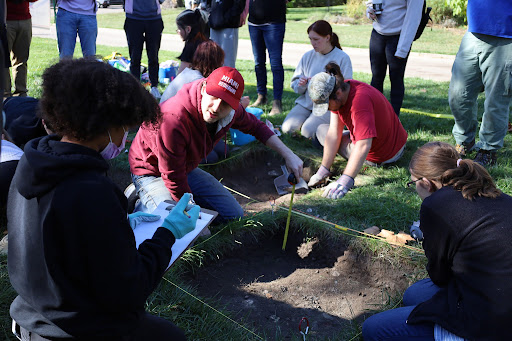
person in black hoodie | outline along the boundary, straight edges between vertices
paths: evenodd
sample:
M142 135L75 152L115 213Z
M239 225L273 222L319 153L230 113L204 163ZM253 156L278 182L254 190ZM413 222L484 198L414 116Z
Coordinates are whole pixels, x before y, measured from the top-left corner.
M108 165L105 159L111 159L123 151L128 129L143 123L157 125L161 115L157 102L139 83L134 77L99 61L79 59L75 60L63 60L47 69L42 76L41 116L46 122L50 122L55 134L32 140L27 143L12 183L7 210L9 238L8 267L11 284L18 294L10 308L16 332L25 340L185 340L184 333L171 322L149 314L144 309L145 301L158 284L171 259L171 248L175 241L193 229L199 214L199 207L195 206L188 213L192 218L187 217L182 209L173 209L152 238L144 241L137 250L131 224L147 217L127 216L127 200L120 189L106 176ZM189 197L185 195L181 205L186 207Z
M420 216L420 226L424 237L423 246L427 260L427 270L430 277L413 284L404 294L402 307L373 315L364 322L362 332L364 340L487 340L491 341L510 340L512 332L512 254L509 249L512 244L512 225L509 215L512 208L512 198L497 189L491 177L484 167L469 159L463 159L454 147L444 142L430 142L418 149L411 159L409 166L411 180L407 185L413 185L422 201Z

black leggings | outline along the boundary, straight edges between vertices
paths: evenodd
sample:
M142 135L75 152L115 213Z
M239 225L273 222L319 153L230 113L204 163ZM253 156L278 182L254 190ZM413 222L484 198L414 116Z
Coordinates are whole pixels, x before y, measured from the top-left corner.
M18 160L9 161L0 163L0 207L4 206L7 202L7 198L10 185L18 164Z
M400 59L395 56L400 35L384 36L373 30L371 35L370 44L370 57L372 76L371 85L381 92L383 92L383 85L388 65L389 65L389 74L391 86L390 97L390 101L396 114L399 115L404 96L404 76L408 55L405 59Z

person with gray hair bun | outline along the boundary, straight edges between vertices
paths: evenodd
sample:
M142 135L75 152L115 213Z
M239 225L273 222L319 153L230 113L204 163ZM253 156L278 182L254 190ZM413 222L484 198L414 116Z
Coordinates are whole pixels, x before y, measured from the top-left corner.
M382 340L449 340L453 341L474 340L509 340L512 333L512 255L510 248L512 241L512 225L509 214L512 208L512 198L499 190L485 168L473 160L463 159L455 147L443 142L429 142L418 149L411 159L409 167L411 181L406 186L414 188L422 201L420 213L420 227L424 235L423 246L428 263L426 267L429 277L410 286L404 293L402 307L382 312L368 318L363 324L362 334L365 341Z
M322 163L316 174L312 176L308 184L311 187L321 184L331 174L329 170L337 153L348 160L347 164L341 176L338 180L329 184L323 192L323 196L332 199L340 199L353 187L355 178L364 164L374 166L396 162L403 154L407 138L407 133L384 95L370 85L354 80L344 80L338 65L330 62L326 67L326 72L319 73L312 77L308 86L309 95L313 103L313 115L323 115L327 110L331 111L330 123L319 126L316 133L317 139L324 148ZM342 130L346 126L348 130Z

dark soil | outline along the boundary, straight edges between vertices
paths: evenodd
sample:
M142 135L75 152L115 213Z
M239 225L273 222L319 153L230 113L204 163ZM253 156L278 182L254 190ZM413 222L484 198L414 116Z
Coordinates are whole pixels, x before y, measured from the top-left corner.
M194 274L188 274L187 280L197 287L200 296L216 298L241 321L253 326L254 330L267 339L301 337L298 331L298 324L302 317L306 317L310 324L308 339L340 339L339 333L347 329L352 321L359 323L365 319L369 311L387 302L389 296L405 290L410 283L407 278L408 269L397 270L388 263L374 261L370 257L358 255L342 243L329 240L305 239L303 234L291 231L285 252L281 251L284 228L275 234L251 243L244 241L243 245L230 256L226 256L217 262L196 270ZM285 162L273 152L257 152L245 154L241 163L202 168L220 180L226 186L259 201L255 202L237 194L233 194L247 212L255 212L271 208L270 201L276 198L276 203L289 204L290 194L279 197L273 183L275 177L282 174L280 167ZM130 182L129 175L114 168L109 172L123 190ZM305 164L304 178L308 181L314 171Z
M409 284L405 270L392 269L391 265L373 261L370 257L358 256L344 245L327 240L305 239L303 235L291 232L287 244L286 252L282 252L283 233L279 232L252 245L245 244L232 255L197 271L189 279L203 297L215 297L238 317L250 323L261 334L265 333L267 340L277 336L281 339L288 339L294 336L301 336L298 332L298 324L302 317L307 317L310 324L309 339L328 338L339 339L339 334L353 320L361 322L369 311L388 301L388 297L406 289ZM248 155L239 166L207 169L226 186L260 201L255 203L239 195L233 194L249 213L271 208L270 201L275 198L277 203L289 204L290 195L278 196L272 180L282 173L280 167L285 162L272 152ZM307 182L314 171L305 164L304 177Z
M261 336L265 333L267 339L289 339L293 336L298 336L298 325L302 317L306 317L310 324L309 339L329 338L339 340L339 333L348 327L352 320L359 323L365 319L369 309L377 309L378 305L386 303L388 297L406 289L409 284L406 275L406 270L395 270L388 264L372 261L369 257L357 255L343 245L335 244L315 238L311 240L304 239L302 235L295 233L290 234L285 252L282 251L283 234L279 233L266 239L260 240L258 244L243 246L232 255L197 271L189 279L190 283L196 286L200 296L215 298L238 317L250 323Z
M285 165L284 160L278 155L269 151L265 152L259 151L254 153L249 153L243 156L243 161L238 165L233 166L205 167L203 169L209 172L222 182L227 187L258 201L250 200L245 197L232 192L237 201L241 204L245 211L249 213L256 212L267 209L271 209L271 202L290 204L290 195L279 196L274 185L274 179L283 174L280 166ZM316 170L311 169L306 160L304 165L303 176L307 183ZM296 193L295 198L298 199L302 194Z

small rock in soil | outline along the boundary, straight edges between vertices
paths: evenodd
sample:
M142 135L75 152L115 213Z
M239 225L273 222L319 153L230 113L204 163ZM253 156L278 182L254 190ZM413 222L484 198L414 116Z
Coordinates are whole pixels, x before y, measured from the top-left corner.
M280 319L281 318L276 315L273 315L269 316L269 319L276 323L280 320Z
M267 173L269 176L276 177L280 175L276 170L272 170Z

